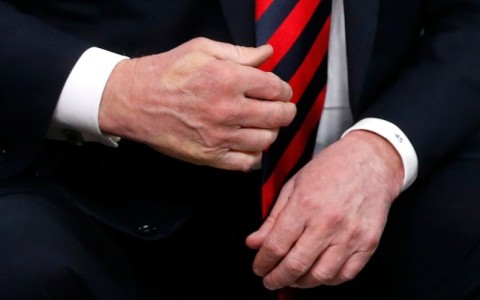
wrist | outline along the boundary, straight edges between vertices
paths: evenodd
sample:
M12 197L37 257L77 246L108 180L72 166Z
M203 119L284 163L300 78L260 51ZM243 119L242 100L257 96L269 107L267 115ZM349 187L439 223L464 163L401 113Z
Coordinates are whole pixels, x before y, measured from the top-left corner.
M403 185L405 173L401 156L392 144L382 136L371 131L363 130L352 130L343 137L349 139L353 139L353 144L358 146L363 150L368 148L371 164L379 173L384 182L389 186L392 194L392 199L395 199L401 191Z
M392 145L400 156L402 160L404 175L402 191L406 190L416 179L418 168L418 160L415 149L407 137L399 127L392 123L382 119L374 118L366 118L361 120L347 130L342 136L342 137L351 131L362 130L368 131L376 134L382 137Z
M125 106L129 97L129 91L128 87L129 85L128 78L132 78L128 75L131 73L130 66L132 59L128 59L120 62L116 65L109 77L105 86L104 92L102 95L100 104L98 117L99 127L102 133L112 135L124 137L126 130L122 124L126 110Z

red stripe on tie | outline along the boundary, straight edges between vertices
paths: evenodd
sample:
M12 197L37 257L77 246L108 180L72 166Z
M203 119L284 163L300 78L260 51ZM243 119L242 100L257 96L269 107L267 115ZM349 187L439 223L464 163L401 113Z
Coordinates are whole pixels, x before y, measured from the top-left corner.
M305 0L298 2L292 11L268 41L267 43L274 47L274 53L260 68L261 70L268 71L272 71L275 67L285 55L300 35L321 1L319 0Z
M261 1L257 1L255 13L255 21L257 21L263 14L273 2L273 0L265 0Z
M288 174L293 168L300 158L305 147L308 141L308 138L316 127L318 122L318 117L323 109L326 91L326 87L324 87L316 99L314 104L305 119L300 128L285 151L282 155L278 163L268 179L262 186L262 217L267 217L275 198L276 194L281 188Z

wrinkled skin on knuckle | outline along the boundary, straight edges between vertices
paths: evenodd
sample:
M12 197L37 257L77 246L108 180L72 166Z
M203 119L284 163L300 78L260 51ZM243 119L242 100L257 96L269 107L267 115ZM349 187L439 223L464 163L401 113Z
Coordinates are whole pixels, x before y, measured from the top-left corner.
M226 144L227 144L226 137L227 135L223 129L214 125L214 126L205 127L203 130L199 131L199 135L201 136L202 140L202 144L206 150L205 152L217 152L222 150L220 149L228 148Z
M264 246L266 251L271 254L274 258L277 258L284 257L287 253L289 249L285 248L282 243L274 239L270 238L268 239L267 239Z
M310 267L311 266L300 257L294 256L288 256L285 262L286 269L295 276L300 276L306 273Z
M240 118L242 107L237 104L237 99L232 97L232 98L219 99L217 105L214 107L212 107L212 114L216 124L223 127L227 128L232 135L234 132L234 130L239 128Z
M318 282L320 282L324 284L328 284L332 282L335 278L337 274L334 271L323 268L317 268L312 271L312 277Z

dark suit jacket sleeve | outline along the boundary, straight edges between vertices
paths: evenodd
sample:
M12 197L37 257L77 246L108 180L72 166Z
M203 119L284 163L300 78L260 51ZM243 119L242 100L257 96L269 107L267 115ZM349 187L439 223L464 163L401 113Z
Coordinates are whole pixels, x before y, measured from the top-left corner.
M411 51L399 73L366 111L362 117L376 117L385 119L399 126L411 140L419 158L419 178L427 174L464 147L479 132L480 126L480 0L436 0L434 1L424 1L423 21L424 33L419 42L414 44Z
M21 168L18 164L22 160L26 165L28 153L21 153L30 151L34 152L44 138L57 101L63 86L73 66L84 51L92 45L62 32L62 28L56 28L41 20L24 13L5 1L0 1L0 124L0 146L8 151L9 158L16 164L16 168ZM8 168L8 164L2 164L1 176Z
M39 136L43 137L48 126L52 114L64 83L74 65L82 53L92 45L69 35L43 21L21 12L6 2L0 1L0 91L0 122L1 138L17 138L18 134L26 137Z

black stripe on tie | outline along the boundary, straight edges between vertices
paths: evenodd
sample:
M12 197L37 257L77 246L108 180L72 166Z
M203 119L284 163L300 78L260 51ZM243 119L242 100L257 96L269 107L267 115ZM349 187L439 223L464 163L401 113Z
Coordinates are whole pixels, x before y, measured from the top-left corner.
M273 1L271 4L256 23L257 30L256 31L257 45L261 45L265 44L280 26L290 13L298 2L299 1Z
M309 51L330 15L331 9L331 1L323 0L317 8L316 10L302 32L299 37L274 69L273 72L285 81L289 81L301 64L307 55L308 51Z

